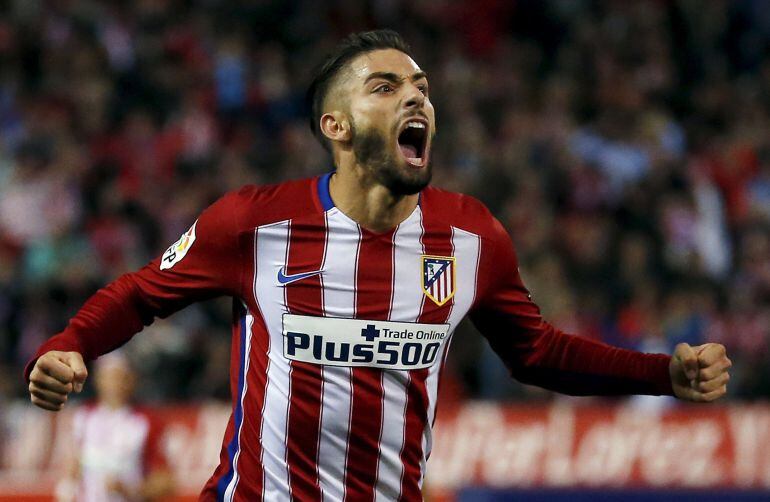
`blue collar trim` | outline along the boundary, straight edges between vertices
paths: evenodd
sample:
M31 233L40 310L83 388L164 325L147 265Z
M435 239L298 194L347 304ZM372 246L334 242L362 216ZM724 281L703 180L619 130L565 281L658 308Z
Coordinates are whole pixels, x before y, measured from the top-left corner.
M329 187L330 179L334 172L333 171L323 175L320 179L318 183L318 195L324 211L327 211L335 207L331 197Z
M331 197L329 186L331 177L335 171L331 171L321 176L318 182L318 196L324 211L327 211L335 207L334 203ZM422 191L418 195L418 205L422 206Z

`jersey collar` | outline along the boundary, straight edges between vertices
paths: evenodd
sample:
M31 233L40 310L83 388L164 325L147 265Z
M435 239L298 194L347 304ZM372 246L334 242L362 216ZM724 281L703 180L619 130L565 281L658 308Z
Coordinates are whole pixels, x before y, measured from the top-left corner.
M330 194L330 180L335 171L331 171L322 175L318 180L317 187L317 192L318 198L323 209L323 211L327 211L335 207L335 206ZM422 192L418 196L418 206L421 206Z
M324 211L327 211L335 207L332 199L330 193L329 186L331 177L335 171L331 171L321 176L318 182L317 189L318 187L318 194L319 200Z

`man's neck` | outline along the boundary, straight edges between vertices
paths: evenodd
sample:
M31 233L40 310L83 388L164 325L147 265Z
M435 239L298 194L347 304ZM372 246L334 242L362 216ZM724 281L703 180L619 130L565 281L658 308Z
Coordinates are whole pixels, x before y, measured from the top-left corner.
M394 228L408 217L414 210L418 201L418 194L402 196L395 196L386 187L368 180L360 166L356 165L337 170L331 178L330 183L330 194L335 206L365 229L378 233L386 232Z

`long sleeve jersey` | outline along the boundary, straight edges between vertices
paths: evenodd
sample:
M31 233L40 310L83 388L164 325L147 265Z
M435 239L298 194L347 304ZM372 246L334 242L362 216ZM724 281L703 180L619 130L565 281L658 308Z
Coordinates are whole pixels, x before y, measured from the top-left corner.
M518 380L572 395L672 394L667 355L636 353L564 333L545 322L521 280L512 241L500 223L474 198L433 188L422 190L416 209L394 229L380 234L365 229L335 207L329 193L328 175L262 187L250 186L228 194L204 211L188 231L160 257L135 273L128 273L93 295L63 331L39 348L38 357L49 350L78 351L89 361L122 345L157 317L165 317L195 301L226 295L234 298L231 370L232 412L221 448L220 463L201 494L201 500L421 500L421 486L431 448L439 380L455 328L467 314Z

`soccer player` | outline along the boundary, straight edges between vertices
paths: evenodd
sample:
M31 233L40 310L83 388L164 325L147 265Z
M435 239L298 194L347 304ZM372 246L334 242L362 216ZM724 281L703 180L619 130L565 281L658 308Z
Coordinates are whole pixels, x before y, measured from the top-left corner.
M71 391L81 389L87 373L84 363L121 345L157 317L164 317L195 301L226 294L234 298L231 377L232 411L221 450L220 463L201 494L201 500L419 500L431 443L440 373L456 326L468 314L518 380L572 395L667 394L691 401L712 401L725 394L730 363L721 344L678 345L672 357L624 350L561 332L544 321L519 276L515 251L506 231L481 203L470 197L429 187L431 144L436 125L427 76L410 56L409 49L397 33L385 30L350 35L318 71L309 91L313 131L332 154L336 171L314 178L260 187L250 186L224 196L201 214L186 233L160 257L137 272L125 275L92 296L63 332L46 341L27 368L32 402L45 409L60 410Z
M68 463L66 475L57 486L57 501L62 502L123 502L140 500L147 501L164 500L173 491L173 483L158 441L160 429L144 413L132 404L135 374L127 358L118 351L108 354L97 361L95 371L96 403L77 409L73 418L73 451Z

